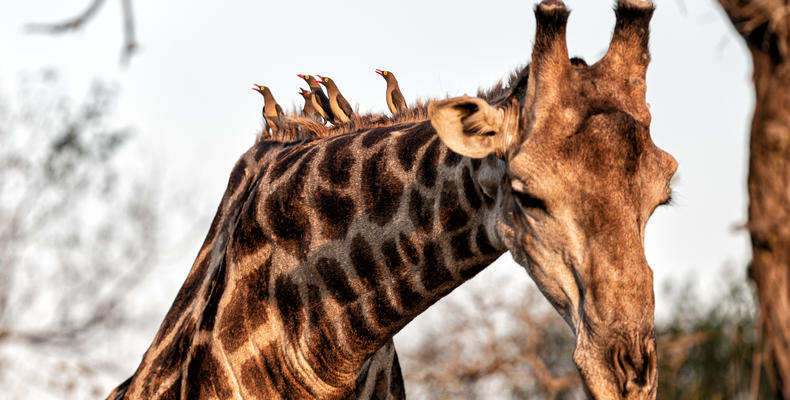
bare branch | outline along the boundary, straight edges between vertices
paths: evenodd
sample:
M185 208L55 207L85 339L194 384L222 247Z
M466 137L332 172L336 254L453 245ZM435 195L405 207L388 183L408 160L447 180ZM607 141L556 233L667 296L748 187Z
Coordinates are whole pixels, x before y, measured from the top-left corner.
M121 0L122 4L124 28L124 43L121 58L121 64L127 65L130 59L138 50L138 44L136 41L136 37L134 17L132 4L132 0Z
M55 23L36 23L28 24L26 28L28 32L34 33L55 34L61 34L75 31L81 28L91 21L96 15L99 10L106 2L106 0L93 0L91 4L83 12L76 16L67 20ZM138 51L139 47L136 38L136 32L134 15L133 11L132 0L121 0L123 34L124 38L121 51L120 63L125 66L134 54Z
M75 17L58 23L35 23L27 25L27 30L31 32L37 33L58 34L70 31L74 31L80 28L94 17L99 9L103 6L106 0L94 0L87 9Z

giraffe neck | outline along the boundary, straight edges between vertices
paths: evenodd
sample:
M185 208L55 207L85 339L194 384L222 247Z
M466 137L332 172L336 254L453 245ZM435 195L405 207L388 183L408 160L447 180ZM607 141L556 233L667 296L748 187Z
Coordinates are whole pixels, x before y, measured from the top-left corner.
M234 167L225 196L193 268L130 385L132 397L157 398L171 392L194 399L206 395L281 398L284 390L297 397L342 398L349 396L365 360L417 315L495 260L505 249L495 232L497 194L486 195L480 183L482 175L502 179L502 168L459 156L444 146L428 122L380 128L316 141L288 145L259 142Z
M273 232L269 259L272 282L269 315L279 319L279 332L288 332L279 339L288 358L299 359L292 374L307 376L304 380L323 382L325 387L342 387L355 376L362 362L417 315L495 260L505 250L495 232L496 198L484 194L477 179L483 163L459 156L444 146L428 122L400 129L381 128L303 146L273 164L266 175L275 193L259 202L262 230ZM255 218L243 218L242 225Z

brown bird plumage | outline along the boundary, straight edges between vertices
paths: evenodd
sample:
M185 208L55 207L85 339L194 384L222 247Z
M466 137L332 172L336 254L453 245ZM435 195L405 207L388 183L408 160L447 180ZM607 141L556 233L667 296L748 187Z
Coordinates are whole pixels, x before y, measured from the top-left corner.
M336 119L341 122L350 122L354 115L353 110L347 100L342 95L334 82L331 78L317 75L320 78L318 82L325 86L327 90L327 94L329 98L329 103L331 110L334 114Z
M315 81L314 76L299 74L297 75L308 83L311 93L311 100L313 107L325 121L335 124L335 116L330 106L329 100L320 85Z
M306 90L300 87L300 94L304 99L305 103L302 112L302 116L318 121L322 121L323 120L319 112L315 108L311 99L311 91Z
M254 84L252 90L259 92L264 98L264 105L262 112L266 125L265 129L268 134L271 135L275 133L282 128L283 119L282 118L284 113L281 107L277 103L268 87Z
M386 101L389 109L393 115L405 111L407 107L405 100L399 88L397 80L392 72L384 70L377 69L374 71L385 79L387 84L386 93Z

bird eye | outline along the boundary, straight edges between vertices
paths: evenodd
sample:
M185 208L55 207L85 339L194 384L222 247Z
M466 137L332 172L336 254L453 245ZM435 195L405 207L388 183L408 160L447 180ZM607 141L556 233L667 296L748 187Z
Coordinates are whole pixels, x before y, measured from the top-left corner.
M328 78L324 78L324 82L328 82Z
M385 77L388 73L388 71L383 71L384 72L382 72L384 76L385 74Z
M310 79L310 76L309 75L305 75L304 78L306 79Z

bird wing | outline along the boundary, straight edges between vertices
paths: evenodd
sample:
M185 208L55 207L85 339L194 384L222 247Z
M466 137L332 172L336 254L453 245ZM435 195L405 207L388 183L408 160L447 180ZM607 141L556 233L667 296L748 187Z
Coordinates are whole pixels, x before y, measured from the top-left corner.
M335 117L333 112L331 109L330 103L328 98L320 88L316 92L319 98L321 107L326 114L327 118L330 122L335 122Z
M392 101L396 108L398 112L402 112L402 111L406 110L407 106L404 98L402 94L398 88L396 88L392 93Z
M342 95L338 93L337 100L338 105L342 111L346 114L346 116L350 118L353 114L353 110L350 105L347 101Z
M276 111L277 117L282 117L284 113L280 105L278 103L276 106Z

